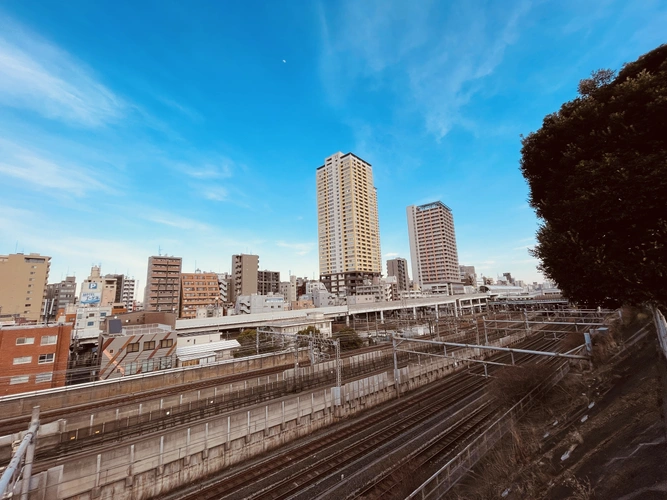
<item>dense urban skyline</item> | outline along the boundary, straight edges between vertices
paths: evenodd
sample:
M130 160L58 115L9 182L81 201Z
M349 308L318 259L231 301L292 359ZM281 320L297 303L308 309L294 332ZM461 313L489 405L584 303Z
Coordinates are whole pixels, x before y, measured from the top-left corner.
M664 3L650 3L640 10L625 2L603 2L583 12L578 2L547 6L523 2L445 7L384 2L235 6L202 3L191 6L115 2L113 12L104 4L43 2L38 10L23 1L9 0L0 5L0 172L5 188L0 206L0 253L35 252L53 257L49 281L57 282L69 272L83 280L93 264L101 264L105 273L128 273L145 286L147 257L159 252L183 257L183 270L229 271L231 254L252 253L260 255L260 268L316 278L318 269L315 169L332 151L353 152L372 164L378 200L383 259L409 256L405 207L439 200L451 207L455 216L459 261L490 277L508 271L527 281L542 281L526 248L532 246L538 222L526 203L527 188L518 169L519 137L539 127L542 117L576 94L577 81L599 67L615 68L662 42L667 16ZM335 27L343 23L365 27L352 38Z

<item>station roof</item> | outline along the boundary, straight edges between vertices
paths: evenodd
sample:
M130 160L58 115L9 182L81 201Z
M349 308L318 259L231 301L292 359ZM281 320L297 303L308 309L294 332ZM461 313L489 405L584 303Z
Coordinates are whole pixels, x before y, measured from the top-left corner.
M204 343L197 345L178 347L176 353L179 360L184 361L209 357L218 352L231 349L240 348L240 343L236 340L223 340L223 341Z

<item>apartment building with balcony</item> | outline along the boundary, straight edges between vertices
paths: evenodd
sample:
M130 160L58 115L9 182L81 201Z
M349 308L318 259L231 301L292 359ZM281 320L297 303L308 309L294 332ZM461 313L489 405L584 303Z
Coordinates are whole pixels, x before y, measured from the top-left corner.
M76 278L73 276L68 276L66 279L58 283L49 284L47 287L47 299L52 301L52 305L49 306L51 311L50 317L56 317L58 312L61 308L63 310L70 304L74 304L76 301Z
M180 301L180 290L182 261L182 257L164 256L151 256L148 260L148 265L146 285L144 297L144 310L149 311L172 312L178 313Z
M339 152L325 159L325 163L316 170L320 280L331 293L341 297L355 294L358 286L363 285L365 280L380 277L382 269L376 189L373 184L373 172L370 164L352 153L343 154Z
M276 294L280 293L280 273L275 271L263 270L265 271L258 271L257 293L261 295Z
M217 274L212 272L197 272L193 273L181 273L181 300L179 317L182 319L191 319L197 317L197 310L209 307L220 306L223 302L220 295L220 287Z
M0 319L10 319L23 318L28 321L35 322L39 321L42 314L43 307L47 294L47 289L51 257L41 255L37 253L19 254L0 255Z
M401 291L407 290L410 288L409 283L408 266L406 258L395 258L387 260L387 276L392 276L396 277L396 290Z
M233 289L232 302L236 302L237 297L243 295L250 295L258 293L258 281L259 259L258 255L244 254L232 255L232 263Z
M454 284L460 285L460 271L459 267L453 215L451 209L441 202L438 201L424 205L407 207L407 215L413 280L424 290L428 287L432 292L449 287L449 294L453 293L450 287Z

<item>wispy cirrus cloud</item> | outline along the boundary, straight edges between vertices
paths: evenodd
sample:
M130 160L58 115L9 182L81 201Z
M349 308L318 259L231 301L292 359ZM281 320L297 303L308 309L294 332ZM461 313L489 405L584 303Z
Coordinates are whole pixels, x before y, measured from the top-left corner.
M492 74L502 62L506 48L517 41L519 24L531 7L527 0L508 8L503 4L494 7L473 2L446 5L435 2L408 2L380 0L361 2L348 0L339 9L328 11L322 7L320 17L322 48L320 65L323 83L335 105L344 102L355 86L362 86L371 94L379 88L392 92L402 108L406 108L421 115L427 131L440 140L456 125L473 128L473 119L464 113L464 109L474 96L482 92L481 81ZM343 20L350 25L363 25L364 29L354 36L334 28Z
M229 193L227 189L221 186L213 186L211 187L207 187L203 188L203 196L207 199L213 201L225 201L228 199Z
M0 20L0 105L22 109L28 109L47 118L61 121L73 125L88 127L98 127L106 123L117 120L125 114L126 102L95 78L94 74L82 63L77 61L65 51L43 40L20 25L5 17Z
M143 209L140 207L136 207L136 211L140 214L140 217L148 221L160 224L181 230L209 232L213 229L209 224L201 222L197 220L172 213L163 211L148 209Z
M41 190L59 190L76 197L83 196L92 191L111 192L109 185L98 180L92 171L71 161L57 159L52 155L5 140L0 139L0 173L18 181L25 187Z
M182 173L191 178L198 180L214 180L227 179L233 177L235 170L240 167L231 159L225 157L221 157L211 160L184 162L177 162L172 164L172 168Z
M295 251L296 255L303 256L308 254L314 249L316 245L314 242L296 243L290 243L283 241L277 241L276 246L289 249Z

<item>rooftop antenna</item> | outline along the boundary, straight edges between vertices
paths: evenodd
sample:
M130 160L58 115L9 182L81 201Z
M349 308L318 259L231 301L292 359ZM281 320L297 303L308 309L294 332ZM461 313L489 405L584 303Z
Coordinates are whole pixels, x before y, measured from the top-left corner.
M158 250L158 256L161 256L161 248L159 245Z
M15 253L17 253L18 247L18 241L17 239L15 246Z

